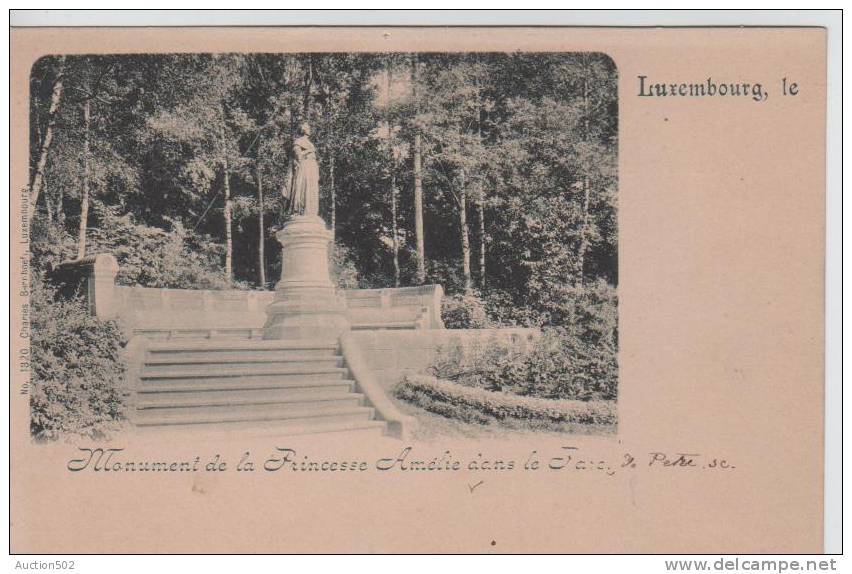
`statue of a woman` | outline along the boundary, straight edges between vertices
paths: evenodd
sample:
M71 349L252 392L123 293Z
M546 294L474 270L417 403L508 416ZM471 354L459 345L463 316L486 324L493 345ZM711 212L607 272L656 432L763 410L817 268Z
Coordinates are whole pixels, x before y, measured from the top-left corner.
M309 138L311 132L310 127L307 123L302 123L299 127L299 137L294 140L291 152L291 162L290 166L291 176L282 192L283 197L287 200L286 210L288 214L293 215L317 216L319 212L319 169L315 148Z

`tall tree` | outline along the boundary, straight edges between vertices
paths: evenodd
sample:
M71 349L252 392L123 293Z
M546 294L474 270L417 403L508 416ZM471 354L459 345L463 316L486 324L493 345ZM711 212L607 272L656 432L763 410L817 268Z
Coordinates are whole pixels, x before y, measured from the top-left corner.
M508 291L516 303L543 310L548 320L563 321L570 300L591 276L615 282L617 269L612 258L615 241L615 188L617 111L614 67L607 57L595 54L566 54L538 55L517 54L495 60L493 87L497 104L493 113L494 130L488 137L496 142L493 164L497 166L498 183L490 189L495 193L490 248L502 254L500 268L492 268L489 278L491 287Z
M220 156L219 161L222 171L224 203L223 213L225 229L225 266L224 270L226 282L231 283L233 276L232 203L230 181L231 174L227 149L227 142L225 134L225 111L223 106L222 112L221 123L219 126L220 150L219 149Z
M391 207L392 253L393 258L394 286L399 287L400 281L399 244L397 202L397 193L395 175L396 162L394 140L394 129L391 117L392 97L392 81L393 65L390 56L386 64L386 111L387 135L389 195Z
M60 56L57 60L46 125L39 147L38 159L31 178L29 203L34 210L42 189L45 169L54 134L56 119L60 106L63 91L65 66L65 56Z
M336 242L348 261L357 266L363 281L369 285L384 286L393 284L391 237L389 210L387 144L383 128L386 112L383 100L378 97L385 85L386 56L376 54L325 54L316 56L314 72L315 88L312 107L314 133L311 140L316 144L321 164L321 212L333 228Z
M56 109L48 121L61 129L54 129L51 158L40 169L42 181L46 182L50 173L51 186L43 186L42 192L44 196L48 221L65 226L65 197L79 197L79 214L76 232L76 254L79 259L86 255L90 210L94 192L107 193L124 188L132 194L135 190L135 170L119 151L131 136L120 109L125 103L125 94L118 79L125 75L114 57L83 57L63 60L65 105Z
M470 292L472 288L471 261L471 255L469 235L469 230L467 222L467 180L465 176L465 168L460 166L458 176L458 186L456 194L458 201L459 224L461 241L463 284L465 292Z
M83 167L81 181L81 191L80 214L78 233L78 245L77 258L81 259L85 256L86 250L86 236L88 228L89 196L90 160L90 151L91 97L87 97L83 103L83 140L82 161Z
M241 186L254 187L253 161L242 153L241 142L257 133L257 126L241 107L236 95L244 70L244 55L218 55L214 56L192 56L178 61L176 67L185 69L192 82L185 89L185 98L175 101L169 109L162 109L148 120L154 150L166 151L177 146L184 152L169 158L175 164L162 166L176 171L181 175L170 185L178 184L177 194L184 196L195 205L207 205L197 218L193 228L200 229L205 225L207 215L222 195L222 224L220 228L224 242L223 276L227 284L233 280L234 245L233 221L234 179L239 178Z
M315 98L316 104L314 141L318 148L324 171L321 178L322 190L327 200L324 206L332 230L335 234L338 226L338 193L341 183L338 176L339 158L344 155L350 155L354 147L363 144L365 134L359 133L365 126L363 117L366 110L373 110L370 106L371 102L352 97L353 91L357 93L365 79L362 77L365 60L363 56L347 54L330 54L314 59L314 82L317 88ZM373 122L371 116L368 121Z
M581 207L580 228L575 260L574 285L578 289L585 285L588 274L588 261L593 242L604 243L615 240L614 236L605 242L600 232L607 227L603 220L612 216L614 204L613 189L615 177L614 157L610 150L615 139L607 94L614 92L615 87L609 62L594 55L582 53L575 73L580 76L580 124L582 128L577 154L580 174Z
M429 98L424 101L424 136L428 144L428 167L430 179L447 192L455 204L459 237L458 247L461 260L461 286L466 291L472 290L471 253L468 208L469 199L478 200L483 178L484 148L479 130L478 107L479 90L476 81L479 71L476 61L463 55L430 54L426 59L429 64L418 78L421 89L429 91Z
M479 287L483 290L486 286L486 249L485 198L485 188L482 178L478 178L474 192L479 230L478 236L479 240L479 258L478 262L479 272ZM482 119L483 109L483 87L485 68L481 62L479 54L475 54L473 79L475 88L474 101L474 118L477 145L484 150L483 141ZM484 171L484 165L479 168Z
M262 176L262 171L257 164L256 169L257 198L258 204L258 264L259 284L262 288L266 286L266 278L265 245L264 202Z
M417 261L416 280L417 284L424 284L426 280L425 257L425 246L423 210L423 185L422 162L422 136L419 117L420 109L417 90L418 82L418 71L419 63L417 54L411 54L411 83L414 118L412 145L413 184L415 220L416 257Z

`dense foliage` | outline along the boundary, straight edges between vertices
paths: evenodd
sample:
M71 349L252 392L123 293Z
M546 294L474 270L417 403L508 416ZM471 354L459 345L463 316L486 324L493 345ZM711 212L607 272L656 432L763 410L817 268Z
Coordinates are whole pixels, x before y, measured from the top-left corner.
M486 328L491 325L487 312L485 303L480 295L472 291L458 293L444 297L441 310L443 323L447 329L477 329Z
M121 332L114 322L103 322L87 314L81 300L57 298L51 287L35 276L31 295L31 351L32 355L31 432L38 439L54 439L64 434L73 434L96 438L104 436L123 419L128 390L125 380L121 351L125 342Z
M560 303L545 311L539 309L507 306L490 299L485 302L474 296L450 298L444 309L444 321L451 327L478 327L480 320L487 324L545 325L543 334L531 347L522 349L500 342L495 338L479 341L452 344L439 350L429 371L439 378L454 381L467 386L551 399L610 400L617 398L618 378L617 349L617 302L614 289L602 280L580 289L566 291Z
M517 395L553 399L580 400L614 400L617 396L618 369L614 349L606 346L589 344L564 328L549 328L527 349L517 349L494 339L464 344L456 343L439 350L429 372L439 378L455 382L464 386L494 391L501 391Z

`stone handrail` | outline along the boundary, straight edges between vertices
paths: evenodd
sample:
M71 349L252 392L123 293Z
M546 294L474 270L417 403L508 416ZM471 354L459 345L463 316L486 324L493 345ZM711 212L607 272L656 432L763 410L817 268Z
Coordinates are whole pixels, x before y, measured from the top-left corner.
M405 439L414 421L413 417L403 414L389 398L382 387L376 379L373 371L365 360L359 347L357 340L352 333L344 333L340 338L340 347L346 364L356 382L358 389L368 400L375 409L377 418L386 421L388 426L388 433L396 438Z

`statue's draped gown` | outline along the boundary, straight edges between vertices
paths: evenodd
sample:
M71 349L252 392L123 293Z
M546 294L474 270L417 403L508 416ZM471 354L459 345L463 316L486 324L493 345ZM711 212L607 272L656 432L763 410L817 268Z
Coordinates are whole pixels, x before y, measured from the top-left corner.
M314 145L309 141L308 137L303 135L295 140L293 144L293 169L289 192L289 213L316 216L319 211L319 168Z

